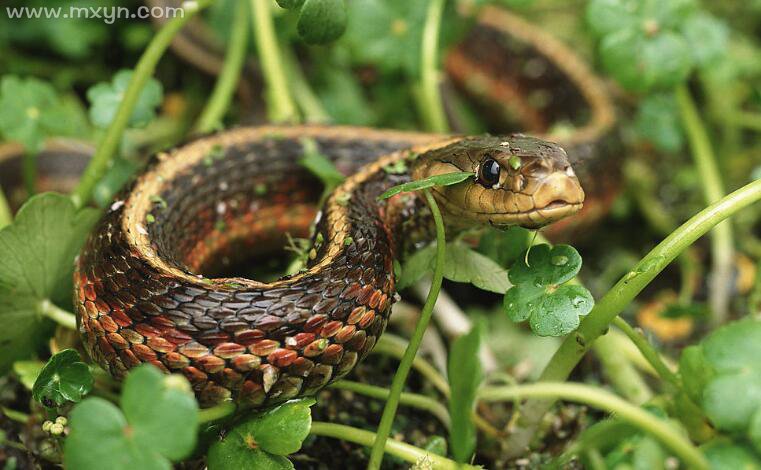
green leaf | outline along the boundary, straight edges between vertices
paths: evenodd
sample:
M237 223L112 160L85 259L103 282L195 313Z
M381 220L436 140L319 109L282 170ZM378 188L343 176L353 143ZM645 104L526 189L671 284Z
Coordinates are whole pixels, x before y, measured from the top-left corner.
M308 138L302 138L301 142L303 150L303 156L298 162L319 179L323 183L326 192L329 192L345 180L345 176L337 170L331 160L330 160L320 152L314 139Z
M418 250L407 258L402 266L402 274L397 280L396 289L401 290L406 289L422 278L425 274L432 271L436 254L436 246L432 243L423 248Z
M505 230L501 230L489 229L482 235L479 242L478 251L507 269L513 263L525 252L529 245L531 237L531 232L524 228L517 226L512 226Z
M680 362L680 371L685 383L698 389L693 392L709 419L719 430L738 433L745 433L749 430L751 418L761 409L761 364L758 360L761 355L761 321L753 319L745 319L724 326L716 330L703 340L698 347L687 348Z
M562 336L576 329L580 323L580 317L587 315L594 306L594 300L590 292L582 285L560 285L574 278L581 268L582 261L580 255L573 247L566 245L551 246L543 244L530 248L527 265L524 257L520 258L514 263L509 272L509 280L515 285L506 292L503 301L503 306L510 319L515 322L528 321L535 334L542 336Z
M304 399L285 403L269 411L257 415L232 429L222 440L216 442L211 446L208 457L209 470L222 470L244 468L292 468L290 462L283 457L299 450L311 427L311 411L309 407L314 403L314 399Z
M70 281L75 257L99 215L95 209L85 209L77 211L68 197L53 193L44 193L33 197L21 208L12 224L0 230L0 320L4 326L0 331L0 373L4 373L14 360L28 357L44 341L46 330L41 313L41 305L49 299L59 286Z
M649 37L638 29L627 29L604 37L600 46L600 53L604 67L622 86L632 91L645 92L655 89L668 89L684 82L691 71L693 64L690 45L681 35L666 30Z
M101 398L88 398L74 408L71 414L69 435L66 440L64 462L66 467L86 470L103 468L103 463L108 461L110 469L123 470L135 468L158 469L171 469L170 460L177 461L189 455L195 446L198 423L198 409L189 384L185 378L177 375L165 375L148 363L132 370L125 381L120 402L122 410Z
M530 320L530 325L533 331L540 336L562 336L575 330L580 325L580 317L586 316L592 309L594 305L594 300L591 294L585 287L578 285L564 285L545 295L542 304L543 313L532 316Z
M79 402L92 388L94 380L87 365L81 359L78 352L72 349L65 349L51 357L45 365L36 380L33 387L33 398L40 403L48 407L60 406L67 402Z
M679 116L673 94L652 94L643 99L639 106L635 122L635 127L640 135L660 150L673 153L681 150L683 143L683 133Z
M342 42L347 44L353 59L358 65L372 65L384 72L394 72L402 70L414 77L418 74L423 26L425 19L427 2L403 0L353 0L348 3L348 17L351 18ZM398 94L398 86L395 91Z
M503 294L510 286L505 269L491 259L473 250L461 243L448 243L444 268L444 277L452 281L470 283L479 288L488 291Z
M761 470L761 460L749 449L742 445L723 440L718 439L700 447L706 457L712 470L738 469L747 470Z
M343 35L347 26L347 15L346 6L343 0L306 0L302 6L297 25L297 29L299 34L304 41L310 44L325 44L334 41Z
M582 265L581 257L573 247L568 245L558 245L551 247L545 243L530 248L527 265L524 257L519 258L509 270L509 279L514 284L530 284L543 287L561 284L575 277Z
M586 14L586 20L594 33L601 36L630 28L634 25L637 19L637 14L638 2L635 0L593 0L588 3Z
M453 342L449 356L448 369L448 375L451 391L451 395L449 399L449 410L451 418L450 437L451 450L455 460L462 463L469 461L476 447L476 432L473 420L477 390L483 379L483 373L479 356L478 356L484 327L483 322L479 321L474 324L469 333L460 337Z
M124 69L116 73L110 83L98 83L87 90L87 97L91 104L90 113L90 119L97 127L107 128L113 120L120 105L133 75L133 71ZM150 78L141 91L128 123L128 127L144 127L156 117L155 108L162 102L163 96L162 86L156 79Z
M207 456L207 464L209 470L233 470L246 469L269 470L291 470L295 468L287 457L278 455L271 454L260 449L242 448L232 448L228 446L220 445L214 445L211 447Z
M455 282L470 283L483 290L503 294L510 286L505 269L487 257L458 242L447 243L446 255L443 274L445 278ZM397 289L402 290L412 285L433 269L436 251L436 245L433 243L417 251L406 259L402 267L402 275L397 281Z
M278 5L282 8L285 9L291 10L300 8L304 3L304 0L276 0Z
M8 140L20 142L29 152L36 153L41 149L45 138L57 135L67 135L71 133L67 125L70 112L58 96L54 88L49 84L34 78L22 79L15 76L9 75L4 77L0 83L0 133Z
M711 66L717 59L725 55L727 47L729 32L727 26L722 22L710 14L702 11L689 15L682 26L682 32L688 43L692 46L691 49L694 60L701 67Z
M34 360L26 360L22 361L17 361L13 363L13 371L25 388L31 391L37 378L45 365L42 361Z
M761 452L761 406L754 414L751 420L748 433L748 436L751 442L754 446L757 452Z
M430 188L436 186L447 186L459 183L473 177L473 173L469 172L454 172L444 174L436 175L426 178L412 181L395 186L389 189L378 197L378 199L387 199L395 195L405 192L410 192Z

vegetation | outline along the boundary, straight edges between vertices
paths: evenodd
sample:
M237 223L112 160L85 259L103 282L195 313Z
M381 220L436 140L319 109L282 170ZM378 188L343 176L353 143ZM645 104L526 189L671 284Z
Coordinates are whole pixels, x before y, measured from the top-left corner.
M760 2L699 2L695 0L386 0L200 0L182 3L184 14L163 20L157 28L145 19L11 18L5 3L0 14L0 133L4 146L23 157L19 174L0 178L0 458L7 469L60 464L72 469L139 468L317 468L337 462L370 468L461 468L562 467L576 461L589 468L761 468L761 157L761 47L756 38L761 21ZM577 231L482 230L449 239L430 187L462 183L471 173L453 173L394 187L381 197L419 190L434 216L437 240L396 263L395 274L403 300L373 354L350 375L316 396L255 412L240 412L232 402L201 410L186 379L142 364L119 384L83 354L71 301L73 262L92 227L117 193L154 153L198 135L248 122L258 114L273 123L333 123L470 134L515 130L485 102L491 98L474 72L466 84L445 80L447 56L465 42L481 15L498 8L527 19L573 47L604 78L596 92L613 96L619 114L614 129L594 143L620 162L621 181L611 171L593 175L611 196L597 219ZM45 147L60 138L93 145L92 157L67 193L48 192L38 159ZM189 66L195 60L170 51L171 42L200 23L208 28L219 47L220 65L211 77ZM324 183L326 194L344 178L310 140L304 140L302 164ZM580 123L563 118L536 131L562 141L578 135ZM309 255L310 245L293 239L291 272ZM70 1L12 1L7 6L66 6ZM104 2L136 11L140 2ZM531 105L554 98L535 95Z

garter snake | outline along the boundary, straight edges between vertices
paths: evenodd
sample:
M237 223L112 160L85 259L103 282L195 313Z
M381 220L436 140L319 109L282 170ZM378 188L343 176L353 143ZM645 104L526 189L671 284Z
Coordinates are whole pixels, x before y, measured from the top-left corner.
M166 372L180 372L188 378L203 407L230 399L248 407L260 407L311 394L346 374L369 352L384 329L395 295L394 259L430 237L430 216L418 193L404 193L382 202L377 197L391 186L415 179L456 171L474 173L466 182L432 189L450 230L482 225L539 227L579 211L585 196L563 149L554 144L522 135L458 137L347 127L296 126L239 128L201 138L155 157L150 165L108 209L80 253L75 270L75 303L80 331L91 357L118 378L132 367L148 361ZM302 272L267 283L240 277L213 277L223 259L240 259L281 246L286 232L303 238L316 218L308 264ZM305 138L313 140L319 150L349 177L329 195L320 213L314 208L323 188L299 162Z

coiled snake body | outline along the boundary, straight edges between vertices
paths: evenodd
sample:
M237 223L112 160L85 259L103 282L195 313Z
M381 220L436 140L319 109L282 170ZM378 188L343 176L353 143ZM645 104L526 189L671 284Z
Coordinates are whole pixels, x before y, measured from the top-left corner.
M523 136L462 138L357 128L297 127L240 128L205 137L157 157L100 221L78 258L75 274L75 298L79 327L92 358L118 378L130 368L146 361L167 372L182 372L189 380L204 407L230 398L246 406L259 407L310 394L349 372L373 347L386 324L395 295L393 260L430 234L427 213L421 197L409 192L381 202L376 197L393 185L417 178L456 171L473 172L474 178L452 186L434 188L434 193L451 231L475 225L538 227L578 211L585 197L562 149L553 144ZM240 277L204 277L200 273L217 274L225 261L270 252L283 244L285 232L304 238L315 217L322 186L298 161L303 154L303 139L309 139L349 178L331 193L317 217L307 269L269 284Z

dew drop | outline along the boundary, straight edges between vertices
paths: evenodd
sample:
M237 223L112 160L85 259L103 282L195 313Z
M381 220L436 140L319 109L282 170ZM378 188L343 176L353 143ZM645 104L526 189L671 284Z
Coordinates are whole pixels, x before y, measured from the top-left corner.
M573 307L577 308L584 304L586 301L586 299L584 297L578 296L572 299L572 303Z

